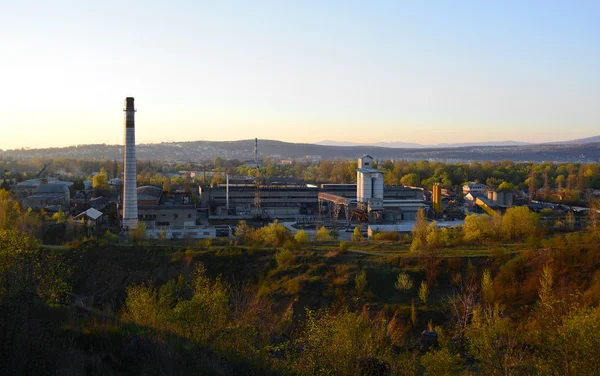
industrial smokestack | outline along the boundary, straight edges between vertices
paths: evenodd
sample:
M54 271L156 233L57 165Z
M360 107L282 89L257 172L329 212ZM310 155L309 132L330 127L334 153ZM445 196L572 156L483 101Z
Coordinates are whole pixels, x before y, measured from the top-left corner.
M254 161L257 166L258 166L258 140L256 137L255 140L254 157Z
M123 209L123 216L122 227L125 229L133 229L137 228L138 220L137 192L136 187L136 162L135 139L135 118L134 97L127 97L125 101L125 124L124 157Z
M229 174L226 174L226 206L227 212L229 209Z

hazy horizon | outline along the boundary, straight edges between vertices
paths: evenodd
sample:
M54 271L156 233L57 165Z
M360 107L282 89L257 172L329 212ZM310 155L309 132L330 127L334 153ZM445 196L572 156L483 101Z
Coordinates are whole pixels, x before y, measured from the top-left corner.
M401 142L425 144L518 141L537 143L562 141L597 136L600 123L600 45L599 2L566 3L550 1L489 3L440 1L425 5L383 1L369 2L287 3L263 1L251 4L179 2L103 2L99 3L30 1L0 5L0 53L6 57L0 75L3 89L0 93L0 149L60 147L82 144L123 144L123 101L128 95L136 98L136 143L150 143L210 140L229 141L254 138L309 143L331 140L369 144L380 142Z
M269 141L304 144L311 144L325 146L381 146L378 144L410 143L403 141L378 141L365 143L345 141L323 140L312 142L295 141L271 139L258 139L259 144L263 141ZM516 140L500 140L498 141L484 141L462 142L453 143L443 142L432 144L426 144L414 143L424 147L431 147L448 145L448 146L464 144L469 144L485 146L487 144L518 143L529 144L533 145L538 144L547 144L558 143L572 140L559 140L551 141L527 142ZM54 148L64 148L94 145L121 146L122 142L111 143L82 143L58 146L28 147L24 147L1 149L1 151L22 150L20 149L30 150ZM136 145L145 145L165 143L206 142L236 142L247 141L253 145L255 139L245 139L219 140L169 140L154 142L144 142L136 141ZM401 146L382 146L380 147L399 148L405 148Z

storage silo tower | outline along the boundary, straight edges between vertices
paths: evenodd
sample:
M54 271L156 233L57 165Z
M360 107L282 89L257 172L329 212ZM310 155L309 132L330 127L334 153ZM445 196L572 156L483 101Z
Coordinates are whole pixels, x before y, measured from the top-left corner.
M384 178L383 171L373 168L373 157L366 155L358 159L357 180L357 202L359 208L366 211L383 210Z
M138 220L138 214L136 180L136 160L135 137L135 118L134 97L127 97L125 101L125 124L124 159L123 203L122 205L123 211L122 228L127 229L133 229L137 228Z
M442 189L440 184L436 182L433 186L432 191L432 208L434 209L435 213L439 213L438 214L442 212Z

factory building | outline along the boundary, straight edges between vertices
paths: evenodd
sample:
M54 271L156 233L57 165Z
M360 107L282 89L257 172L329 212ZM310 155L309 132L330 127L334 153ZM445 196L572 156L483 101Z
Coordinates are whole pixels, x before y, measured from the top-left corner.
M257 182L248 178L240 179L227 178L228 182L210 187L199 187L200 201L200 206L208 210L210 218L251 218L257 215L263 215L273 218L293 218L301 214L313 214L317 206L317 195L318 189L314 187L308 187L301 179L287 178L262 179Z
M58 183L52 183L50 184L41 184L36 187L33 194L23 199L23 207L37 210L39 209L43 209L49 206L58 206L64 208L64 210L68 210L70 203L70 192L68 184Z
M463 194L466 195L469 193L475 194L480 193L484 193L491 189L489 188L491 187L481 183L472 182L465 184L462 188L463 190Z
M291 178L264 179L258 187L252 178L235 179L230 177L228 188L227 183L217 184L211 187L199 187L200 207L207 211L210 219L229 218L242 219L256 217L258 202L260 206L261 213L271 218L295 218L299 216L318 214L319 202L318 197L319 193L325 193L348 199L351 204L355 206L357 201L358 184L322 184L318 185L306 184L303 180ZM399 218L414 218L408 212L416 213L416 207L423 204L424 193L422 189L402 186L387 186L383 191L379 190L377 194L381 197L381 210L400 211L405 212L398 214Z
M60 184L65 185L69 187L73 185L73 182L60 181L55 178L51 177L45 177L43 178L38 178L30 179L11 185L10 189L12 194L18 199L22 200L30 196L40 192L36 192L39 186L49 184Z
M215 229L208 226L197 225L197 211L195 206L191 205L154 205L146 206L140 205L138 208L138 222L145 223L147 235L154 238L176 239L195 238L215 238Z
M144 185L146 186L141 186L136 189L137 197L137 206L143 205L148 206L155 205L159 205L161 201L163 192L162 188L160 187L149 185Z
M494 205L504 207L513 207L513 192L500 191L492 190L488 190L487 193L487 199Z

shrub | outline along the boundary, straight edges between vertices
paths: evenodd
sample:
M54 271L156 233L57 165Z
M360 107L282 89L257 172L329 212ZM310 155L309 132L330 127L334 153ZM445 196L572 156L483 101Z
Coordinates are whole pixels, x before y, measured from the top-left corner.
M413 281L410 277L406 272L402 272L398 274L396 283L395 284L395 288L399 290L405 290L403 291L409 290L413 288Z
M276 253L275 257L277 264L278 268L284 268L290 265L294 258L293 254L292 253L289 249L283 248Z
M227 289L220 279L212 280L206 276L206 272L203 266L199 266L195 272L194 285L194 292L191 300L184 300L178 303L172 311L170 318L176 329L182 336L201 343L205 343L209 338L226 324L228 311L228 300Z
M502 231L504 238L508 240L524 238L532 236L537 233L539 226L539 216L535 213L531 212L528 207L524 206L519 207L513 207L508 209L502 218Z
M165 320L167 313L164 308L160 306L157 292L150 282L129 286L126 291L127 295L123 312L123 320L132 322L138 325L157 328L161 327Z
M326 227L323 226L322 225L316 233L316 240L319 241L326 241L330 239L330 234Z
M452 354L446 347L439 350L426 353L421 359L421 363L425 370L424 375L456 375L463 369L461 357Z
M389 344L385 339L386 326L380 321L372 321L365 317L352 312L343 311L337 315L325 312L319 312L307 310L307 319L303 327L299 332L295 341L289 342L287 354L291 367L290 374L313 375L332 374L345 375L368 374L388 374L389 366L379 359L389 359L391 353ZM371 364L377 364L376 370L383 369L384 373L363 373L369 371L373 372ZM378 359L372 357L377 355Z
M299 230L294 236L295 241L299 244L303 244L307 243L309 239L307 233L303 230Z
M399 234L396 232L381 232L373 234L373 240L392 241L398 241L399 239Z
M256 231L255 235L258 241L259 241L263 244L268 245L274 247L279 247L283 245L290 237L289 231L282 224L275 220L274 222L267 226L261 228Z
M367 286L367 281L366 272L363 270L355 276L355 284L358 295L362 295L365 291Z
M351 240L354 241L359 241L362 239L362 235L360 226L356 226L354 229L353 234Z
M340 241L339 247L340 251L340 252L344 252L348 250L349 246L349 244L345 241Z
M496 238L497 234L496 224L489 215L478 215L472 214L467 216L463 227L464 241L467 242L476 242L488 239L492 239Z
M429 289L426 282L424 281L422 281L422 282L419 289L419 297L423 304L427 304L427 301L429 293Z

